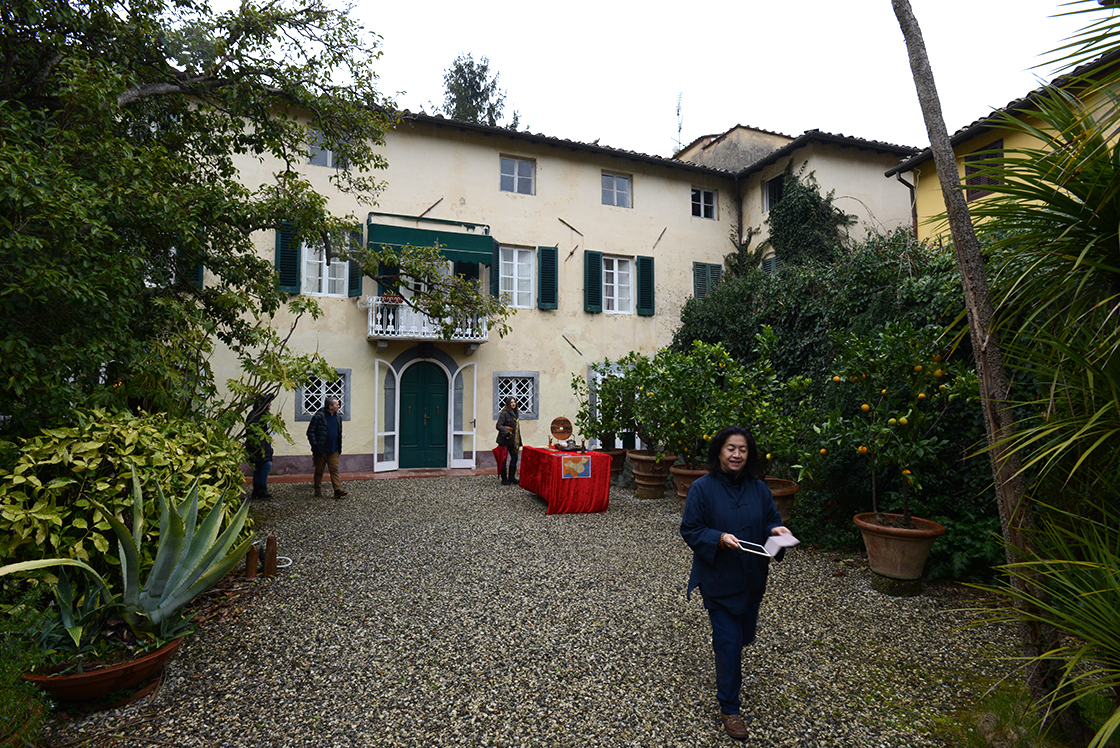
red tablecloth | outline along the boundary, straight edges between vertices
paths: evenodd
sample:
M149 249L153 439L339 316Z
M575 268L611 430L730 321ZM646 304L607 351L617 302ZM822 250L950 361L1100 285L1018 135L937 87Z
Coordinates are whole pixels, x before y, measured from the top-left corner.
M611 456L599 453L569 453L526 446L522 450L520 465L520 486L539 495L547 501L548 507L547 513L605 512L608 507L610 484Z

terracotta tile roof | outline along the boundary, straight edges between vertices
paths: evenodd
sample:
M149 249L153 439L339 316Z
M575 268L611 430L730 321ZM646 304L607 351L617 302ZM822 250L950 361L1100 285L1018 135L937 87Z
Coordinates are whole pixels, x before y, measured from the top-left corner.
M490 126L447 118L441 115L430 115L423 112L412 112L406 110L395 113L397 117L404 122L414 122L504 137L525 142L598 154L660 166L672 169L711 174L723 177L734 177L734 172L695 164L670 158L599 145L597 141L590 143L566 139L525 131L518 131L507 128Z
M815 129L807 131L738 172L737 176L741 178L747 176L788 156L798 149L812 143L824 143L896 155L901 157L912 155L919 150L915 147L900 145L839 134L828 133Z
M1000 119L1008 114L1014 114L1032 108L1036 100L1050 87L1061 87L1067 85L1077 78L1082 77L1099 68L1120 60L1120 50L1080 66L1066 75L1057 77L1048 84L1038 87L1029 93L1010 102L1002 108L995 110L989 115L980 118L954 132L950 137L950 143L954 147L978 134L997 125ZM931 147L927 147L885 172L886 178L910 170L916 166L932 159Z

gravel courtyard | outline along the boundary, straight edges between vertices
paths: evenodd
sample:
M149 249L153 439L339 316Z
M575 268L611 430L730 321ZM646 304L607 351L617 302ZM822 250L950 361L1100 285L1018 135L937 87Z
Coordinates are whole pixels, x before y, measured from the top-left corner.
M260 535L277 535L280 553L294 562L261 587L239 614L225 623L206 625L182 647L154 698L80 720L55 719L47 734L52 745L185 746L737 746L720 727L707 617L698 593L686 602L684 592L691 555L678 534L679 499L637 500L630 490L613 487L607 514L546 516L542 499L490 476L350 482L346 500L312 499L309 484L274 485L275 502L263 505ZM751 746L884 748L944 745L933 736L934 727L978 695L976 676L1002 677L1010 666L997 658L1011 651L1009 631L960 628L970 617L956 609L969 602L940 593L902 600L871 591L868 570L855 560L798 548L772 569L756 644L745 652L744 718Z

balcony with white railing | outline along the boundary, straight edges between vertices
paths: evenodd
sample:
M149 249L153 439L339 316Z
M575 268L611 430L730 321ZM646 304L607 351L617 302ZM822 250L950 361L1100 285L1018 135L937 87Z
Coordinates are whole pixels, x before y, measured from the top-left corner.
M359 301L359 308L368 310L367 341L376 342L380 348L384 348L392 341L437 341L466 343L469 352L476 351L479 345L488 341L488 319L483 315L461 315L455 318L455 327L452 336L445 341L441 326L438 321L419 312L404 303L400 297L388 296L367 296Z

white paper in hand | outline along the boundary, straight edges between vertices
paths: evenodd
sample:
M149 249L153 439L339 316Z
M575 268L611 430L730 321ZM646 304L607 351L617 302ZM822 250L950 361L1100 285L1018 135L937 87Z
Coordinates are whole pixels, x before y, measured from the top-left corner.
M799 540L791 534L786 534L782 535L773 535L769 537L764 545L757 544L747 541L739 541L740 549L746 552L771 558L775 558L783 548L793 547L799 544Z
M767 540L764 546L765 549L770 556L776 556L782 548L790 548L799 545L800 541L791 534L784 534L780 535L771 535Z

